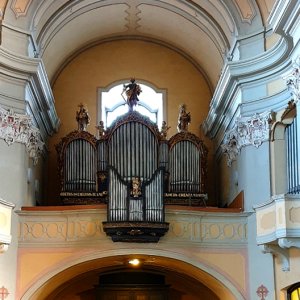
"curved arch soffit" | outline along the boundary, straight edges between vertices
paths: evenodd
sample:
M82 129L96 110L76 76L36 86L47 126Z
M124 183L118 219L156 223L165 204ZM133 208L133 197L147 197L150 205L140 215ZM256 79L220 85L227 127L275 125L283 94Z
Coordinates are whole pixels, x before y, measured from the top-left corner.
M155 39L153 38L149 38L141 36L119 36L117 37L109 38L105 38L100 40L94 41L74 51L66 58L60 64L50 80L52 87L57 79L66 66L84 52L94 47L96 47L102 44L107 43L127 40L131 41L135 40L145 42L152 43L156 45L164 47L170 50L175 52L180 55L184 58L196 68L198 72L202 75L212 95L214 90L213 84L208 75L204 70L202 66L191 56L185 52L178 48L164 41ZM152 82L150 85L148 81L144 81L147 85L151 86L152 85L155 90L159 91ZM122 81L122 78L115 83ZM143 84L142 80L139 81Z
M210 3L203 7L190 1L177 2L172 0L147 2L146 4L138 0L131 3L125 1L118 5L115 1L71 1L55 7L47 1L38 8L32 21L31 28L35 33L40 55L44 60L51 81L55 72L62 62L70 56L84 48L89 44L96 43L105 39L113 39L134 37L156 41L184 54L199 69L204 70L205 77L209 79L210 85L216 85L228 51L233 38L238 28L234 22L229 10L223 5L214 6ZM58 52L61 58L53 54ZM96 25L90 26L92 21Z
M222 274L202 263L180 254L174 252L152 249L148 250L144 249L135 251L133 255L132 249L122 249L120 250L107 250L100 253L93 253L65 262L58 267L56 266L49 272L34 282L21 298L20 300L34 299L46 286L49 290L49 293L53 292L62 284L80 275L89 271L105 267L106 271L110 268L118 266L120 267L120 261L124 261L133 256L139 256L141 259L150 257L153 261L156 271L160 268L183 273L191 277L187 272L191 272L192 271L194 279L200 282L216 293L217 296L221 296L223 300L243 300L247 299L243 295L231 281ZM70 277L64 276L66 270L70 271L72 268L80 267L80 271L80 272ZM52 283L57 280L57 275L64 279L65 281L56 286ZM169 261L176 261L176 267L170 267ZM95 266L95 260L99 260L101 263L101 267ZM84 268L83 263L92 263L93 268L88 265ZM108 264L104 266L102 261L108 258ZM155 258L159 259L159 264L155 263ZM209 279L209 284L206 284L205 279Z

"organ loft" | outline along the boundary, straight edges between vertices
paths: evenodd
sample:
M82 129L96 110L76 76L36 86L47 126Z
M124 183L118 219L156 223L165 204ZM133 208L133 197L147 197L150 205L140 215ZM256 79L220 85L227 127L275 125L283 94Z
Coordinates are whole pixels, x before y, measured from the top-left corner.
M168 230L168 224L165 220L165 205L205 206L207 197L206 185L207 171L207 150L202 140L188 130L188 126L191 121L190 113L186 112L186 106L181 104L179 111L177 133L168 139L166 134L169 128L164 121L161 129L147 117L134 110L139 101L138 97L141 91L136 81L132 78L130 84L124 86L125 100L128 106L128 112L116 119L109 127L105 129L102 120L97 127L98 131L97 137L88 132L87 127L90 122L87 108L81 103L76 114L78 129L71 132L60 141L56 148L58 155L59 172L61 187L60 197L63 205L94 204L107 203L107 221L103 223L103 230L115 241L138 242L157 242Z

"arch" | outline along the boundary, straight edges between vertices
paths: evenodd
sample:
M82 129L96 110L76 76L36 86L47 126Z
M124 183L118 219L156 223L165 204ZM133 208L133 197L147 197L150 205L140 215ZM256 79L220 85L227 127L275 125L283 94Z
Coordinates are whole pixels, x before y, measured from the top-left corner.
M39 54L43 59L51 82L55 79L57 70L68 58L89 45L108 39L129 38L148 39L169 45L191 58L197 66L204 65L203 69L211 86L215 86L224 63L225 58L234 40L232 36L237 33L238 27L229 11L226 4L221 3L216 6L208 3L203 7L185 0L179 5L173 1L141 3L130 4L129 2L117 3L113 1L80 1L65 1L58 3L44 0L39 6L31 6L32 14L30 27L33 31ZM191 32L195 33L194 38L187 37ZM176 24L181 24L181 30L178 29ZM52 55L59 52L60 56ZM170 35L174 31L177 35ZM95 27L89 25L95 23ZM164 18L159 17L164 14Z
M131 248L117 250L97 251L64 263L59 266L54 266L51 271L37 279L20 298L20 300L38 300L41 294L46 299L49 295L57 289L64 283L79 275L89 271L96 270L100 271L103 270L107 271L125 264L129 258L136 257L140 258L149 268L180 273L186 275L203 284L208 288L216 293L219 298L223 300L244 300L248 297L225 276L216 270L200 262L193 258L177 253L173 251L157 249L136 249L133 255ZM49 288L48 294L44 293Z
M291 300L295 300L300 298L300 282L298 282L294 284L288 288L287 293L288 298L286 299Z

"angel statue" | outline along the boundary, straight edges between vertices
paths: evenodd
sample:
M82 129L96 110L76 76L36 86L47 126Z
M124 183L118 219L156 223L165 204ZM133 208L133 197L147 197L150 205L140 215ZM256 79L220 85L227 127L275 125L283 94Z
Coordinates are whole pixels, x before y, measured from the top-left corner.
M139 101L138 97L142 91L139 85L135 82L135 78L131 78L130 83L126 85L123 85L123 88L122 97L124 92L125 92L127 98L125 99L124 99L128 105L130 111L133 111L133 107L136 106L138 101Z

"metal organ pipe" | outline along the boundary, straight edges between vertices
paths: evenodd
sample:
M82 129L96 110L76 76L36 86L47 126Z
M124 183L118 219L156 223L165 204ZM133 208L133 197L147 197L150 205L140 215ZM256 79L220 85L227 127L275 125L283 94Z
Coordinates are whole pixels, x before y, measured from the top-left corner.
M93 146L87 141L83 139L76 139L71 142L67 145L65 154L64 179L64 191L73 191L90 192L96 190L96 173L95 154L95 150Z
M145 180L149 180L156 169L157 169L158 159L157 153L158 145L154 135L152 133L146 126L137 122L128 122L118 127L112 135L109 145L109 164L117 170L122 178L130 179L133 177L145 178Z
M287 162L288 184L288 193L300 193L300 184L298 168L299 161L298 152L298 137L297 126L298 128L297 121L297 117L296 117L291 125L287 127L286 131L287 149Z
M149 128L143 124L138 122L128 122L117 127L111 136L108 146L108 156L110 168L109 171L109 215L110 221L144 221L159 222L164 219L163 214L163 171L155 172L158 167L158 143L156 138ZM140 197L134 197L130 196L131 185L133 177L138 177L145 186L144 190L145 194Z
M145 217L146 221L151 222L164 222L163 198L163 170L158 170L155 175L153 179L149 184L145 186Z
M170 172L170 188L171 192L200 192L200 153L196 145L189 141L178 141L172 148L170 152L170 164L169 168Z

